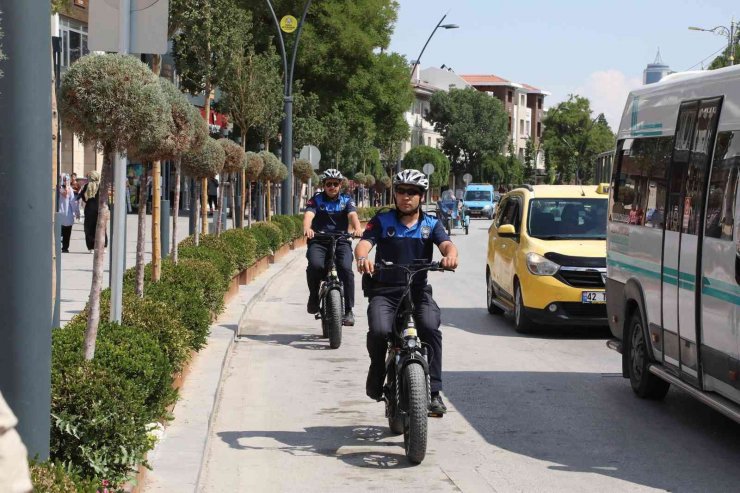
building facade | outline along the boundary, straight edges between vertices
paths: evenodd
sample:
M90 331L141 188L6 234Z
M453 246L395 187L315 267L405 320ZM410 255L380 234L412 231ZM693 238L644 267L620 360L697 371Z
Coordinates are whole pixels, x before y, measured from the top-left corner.
M658 50L656 57L653 63L647 65L643 73L643 83L645 85L659 82L661 80L666 76L674 73L669 66L664 63L661 56L660 50Z
M495 75L472 75L460 75L471 87L497 98L501 101L508 115L509 140L513 146L514 152L520 160L524 160L527 142L531 139L536 155L535 166L538 171L544 172L544 152L541 148L541 139L543 130L544 108L544 100L550 93L530 85L511 81ZM508 152L508 146L503 152Z

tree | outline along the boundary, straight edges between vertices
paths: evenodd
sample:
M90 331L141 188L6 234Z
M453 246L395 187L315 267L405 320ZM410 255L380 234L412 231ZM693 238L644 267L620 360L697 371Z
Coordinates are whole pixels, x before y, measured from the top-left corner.
M433 164L435 169L430 177L430 184L432 188L445 187L448 185L450 170L450 161L442 152L435 148L423 145L412 148L406 155L403 160L403 169L414 169L422 171L424 164L429 163Z
M524 159L523 163L524 169L524 181L535 183L536 179L536 164L537 154L532 137L529 137L526 142L524 152Z
M263 182L266 186L266 216L269 221L270 218L272 201L271 198L271 184L281 179L282 179L283 171L280 166L285 167L274 154L268 151L261 151L258 155L262 158L264 165L259 177L259 181ZM287 175L287 167L285 171Z
M231 61L243 53L245 45L249 44L252 26L250 13L236 5L235 0L177 0L171 10L169 31L173 33L175 66L180 75L181 87L193 95L204 94L205 121L210 122L211 103L213 88L222 84L229 78ZM203 207L202 216L204 234L207 226L207 210ZM206 186L202 183L202 193L206 194Z
M432 96L430 110L427 115L427 119L434 124L435 129L443 138L442 150L451 161L454 173L469 172L478 180L483 180L483 160L486 155L495 156L501 153L508 135L507 125L508 119L502 103L496 98L471 88L465 89L452 89L448 92L440 91Z
M247 217L249 226L251 227L252 210L251 191L251 183L258 180L264 166L264 161L259 154L247 151L246 154L246 159L247 159L245 171L245 179L248 185L248 191L247 195L248 199L248 213Z
M580 183L588 182L591 175L593 161L598 154L614 147L614 135L602 113L593 119L589 99L576 95L570 95L567 101L562 102L550 109L543 123L545 127L542 143L547 153L548 164L554 167L560 178L560 183L569 183L573 181Z
M99 191L99 212L96 230L93 276L89 302L90 309L85 333L84 350L85 360L93 359L100 314L100 294L102 283L104 257L103 253L108 217L108 193L112 180L112 153L138 147L140 142L166 126L169 113L169 108L156 77L145 64L133 57L115 54L103 55L90 55L83 57L69 68L62 82L60 111L65 125L85 143L93 144L103 151L104 158Z
M241 175L246 168L247 160L247 156L242 147L230 139L223 138L218 140L225 152L225 160L223 173L230 175L230 183L229 190L230 196L233 228L236 228L236 219L234 189L237 174ZM223 210L224 196L224 180L221 180L220 187L220 199L219 210ZM219 218L216 229L217 235L220 235L221 229L226 227L221 224L221 218Z
M723 52L713 60L709 67L708 66L709 70L713 70L726 67L731 66L730 59L731 51L731 47L727 46ZM737 61L740 56L740 37L738 37L736 43L734 47L734 51L735 61ZM740 28L740 26L736 26L735 31L735 36L738 36L738 31Z
M225 158L225 152L221 146L214 138L207 137L204 145L199 149L186 152L182 157L182 163L183 169L187 175L205 182L208 178L217 176L223 169ZM199 207L206 207L205 203L199 203L203 199L199 195L196 199L196 218ZM195 240L195 245L199 244L199 239L200 235L196 227Z

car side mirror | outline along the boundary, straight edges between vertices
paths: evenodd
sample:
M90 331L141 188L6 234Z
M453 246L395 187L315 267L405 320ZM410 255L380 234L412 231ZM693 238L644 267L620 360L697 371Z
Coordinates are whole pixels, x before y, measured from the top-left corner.
M505 224L500 226L497 230L498 236L504 238L512 238L517 236L515 230L514 225L509 224Z

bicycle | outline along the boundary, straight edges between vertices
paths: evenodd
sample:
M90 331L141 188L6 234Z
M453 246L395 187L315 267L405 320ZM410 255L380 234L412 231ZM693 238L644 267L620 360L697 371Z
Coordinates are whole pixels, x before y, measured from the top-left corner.
M411 264L396 264L382 261L375 264L375 271L394 269L404 270L406 274L406 287L394 316L394 323L388 343L388 355L386 361L386 383L383 389L387 418L391 432L398 435L403 434L406 457L413 463L418 464L425 458L427 442L427 420L430 415L431 393L427 345L419 339L413 317L414 306L411 294L411 287L415 274L426 271L446 271L438 262L419 261Z
M322 282L319 292L320 306L319 312L314 317L322 320L322 336L329 339L330 348L335 349L340 347L342 339L343 314L345 313L344 300L344 287L338 276L336 265L336 246L339 241L352 239L352 235L346 232L332 232L320 231L315 233L313 240L317 241L328 240L332 242L327 258L329 265L326 278Z

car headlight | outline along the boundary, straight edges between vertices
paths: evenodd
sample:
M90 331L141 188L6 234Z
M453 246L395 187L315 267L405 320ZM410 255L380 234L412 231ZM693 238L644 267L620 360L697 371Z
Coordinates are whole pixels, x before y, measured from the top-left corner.
M489 210L493 207L489 204L488 204L484 206L484 210Z
M526 256L526 263L529 271L534 275L549 276L556 274L560 267L557 263L551 261L536 253L528 253Z

